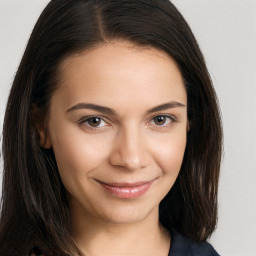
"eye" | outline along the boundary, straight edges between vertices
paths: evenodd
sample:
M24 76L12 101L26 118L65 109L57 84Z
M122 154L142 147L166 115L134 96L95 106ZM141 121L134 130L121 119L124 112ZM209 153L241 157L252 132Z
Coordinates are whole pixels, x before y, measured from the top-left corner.
M101 119L97 117L90 117L92 118L88 118L86 122L87 122L87 124L93 127L97 127L101 126L104 121Z
M81 125L85 124L86 125L90 128L98 128L102 127L107 126L107 124L102 118L95 116L90 117L82 118L83 119L79 120L79 124Z
M165 116L158 116L153 119L155 124L161 126L165 124L167 120L167 117Z
M163 115L158 115L160 116L155 116L151 121L150 123L157 126L164 127L170 125L171 123L176 121L175 117L171 116Z

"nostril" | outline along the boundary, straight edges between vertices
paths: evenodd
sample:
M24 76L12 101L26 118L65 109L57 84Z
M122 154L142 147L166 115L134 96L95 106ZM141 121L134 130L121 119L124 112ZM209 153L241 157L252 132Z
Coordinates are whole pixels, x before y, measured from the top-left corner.
M128 170L130 171L134 171L139 170L146 167L147 166L149 162L145 153L143 154L134 154L134 153L129 155L127 154L122 155L120 152L116 152L111 156L110 161L111 165L123 167Z

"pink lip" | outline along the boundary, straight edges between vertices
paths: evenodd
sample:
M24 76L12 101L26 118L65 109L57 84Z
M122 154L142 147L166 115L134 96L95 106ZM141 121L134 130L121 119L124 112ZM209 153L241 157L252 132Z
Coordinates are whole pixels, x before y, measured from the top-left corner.
M147 192L154 180L147 182L126 183L114 183L108 184L98 181L101 186L108 192L117 197L127 199L132 199L137 198L141 196Z

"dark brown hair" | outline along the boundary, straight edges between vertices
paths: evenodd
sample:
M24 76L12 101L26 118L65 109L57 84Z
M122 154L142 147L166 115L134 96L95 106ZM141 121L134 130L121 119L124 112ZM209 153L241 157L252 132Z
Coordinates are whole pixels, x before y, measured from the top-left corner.
M222 145L222 130L216 95L201 52L195 38L185 20L172 3L167 0L52 0L44 10L35 26L15 77L8 101L4 122L3 137L3 147L4 169L1 216L0 223L0 255L28 255L33 246L38 246L47 255L81 255L70 235L69 208L67 193L60 178L52 149L47 150L40 147L39 138L34 122L35 117L42 118L48 113L50 95L58 87L60 65L65 58L79 52L113 40L123 39L142 47L152 47L165 52L176 61L184 80L188 99L188 118L190 123L185 154L180 173L173 187L160 204L160 222L169 230L173 227L179 232L196 241L205 241L215 229L217 217L217 195ZM39 111L36 115L32 106L36 106Z

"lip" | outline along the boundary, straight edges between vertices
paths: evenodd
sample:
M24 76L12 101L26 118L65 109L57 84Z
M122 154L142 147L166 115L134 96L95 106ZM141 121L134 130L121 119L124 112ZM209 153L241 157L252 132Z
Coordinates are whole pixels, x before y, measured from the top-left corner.
M155 180L150 180L152 181L142 181L131 183L124 182L118 183L106 183L99 181L97 181L107 192L119 198L128 199L134 199L139 197L146 193L149 189L154 181Z

